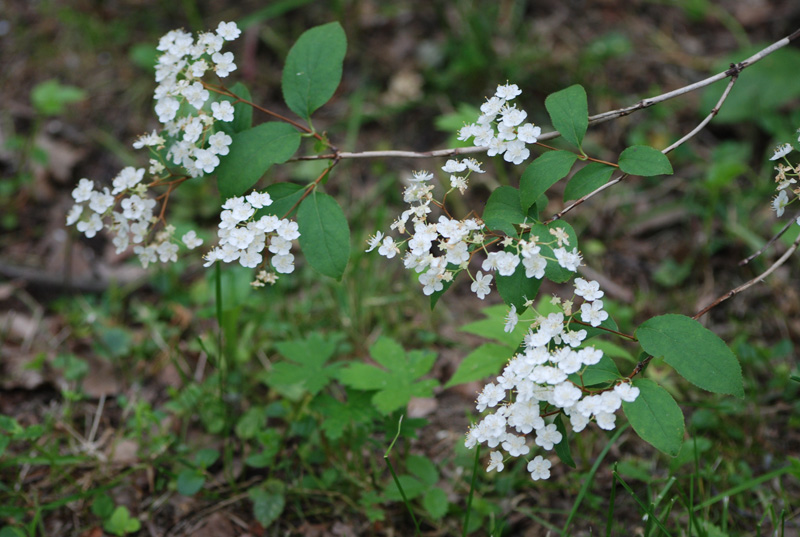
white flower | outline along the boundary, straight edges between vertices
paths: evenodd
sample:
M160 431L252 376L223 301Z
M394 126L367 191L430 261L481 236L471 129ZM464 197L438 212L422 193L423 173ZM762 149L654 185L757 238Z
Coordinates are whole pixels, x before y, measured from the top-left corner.
M599 283L595 281L588 282L582 278L577 278L574 280L575 288L575 294L582 297L588 301L593 301L601 298L604 296L604 292L599 290Z
M526 444L524 436L518 436L510 434L506 436L506 440L502 443L502 447L513 457L523 456L530 452L530 448Z
M194 230L189 230L180 240L191 250L200 246L203 244L203 240L199 238Z
M536 481L542 479L548 479L550 476L550 468L552 465L551 461L545 459L541 456L537 456L527 464L527 471L530 472L532 480Z
M484 388L477 398L477 403L476 408L479 412L483 412L487 408L493 408L506 397L506 390L502 386L492 383L488 383Z
M595 327L599 326L602 322L608 318L608 313L603 310L603 303L601 300L597 300L591 303L585 303L581 305L581 321L591 324L591 326Z
M365 252L370 252L380 245L384 235L380 230L373 236L369 237L367 241L368 243L368 249L365 250Z
M227 41L232 41L239 37L241 32L235 22L220 22L216 30L217 35L221 37Z
M793 146L789 143L785 143L776 147L774 150L774 154L769 160L773 161L783 157L793 150Z
M270 196L267 192L259 192L255 191L247 195L246 199L250 204L253 208L258 209L271 205L273 201ZM230 137L227 138L230 140Z
M211 108L213 117L218 120L225 122L233 121L234 117L234 108L229 101L211 102Z
M156 251L162 263L173 262L177 261L178 245L167 241L165 241L156 246Z
M79 181L78 185L72 192L72 196L74 200L78 203L84 202L90 200L93 191L94 183L88 179L84 178Z
M496 91L495 96L501 99L511 100L522 93L518 86L515 84L507 84L505 85L498 85Z
M379 255L382 255L388 259L392 259L400 251L395 243L393 238L389 236L385 236L383 240L381 245L378 251Z
M566 381L559 384L554 387L553 394L554 401L556 406L563 408L569 407L578 402L581 397L582 393L580 389L570 382Z
M205 149L196 149L195 154L196 159L195 163L198 168L201 169L206 173L211 173L219 164L219 159L215 154L213 150Z
M92 238L103 228L103 224L100 217L97 213L93 213L88 221L82 221L78 222L76 227L78 231L84 233L87 238Z
M233 60L234 60L234 56L232 52L227 52L223 53L217 52L212 55L212 60L215 64L216 68L215 69L217 76L222 77L227 77L232 72L237 69L237 67Z
M217 132L209 137L209 149L214 153L218 155L224 156L229 153L229 146L232 142L232 138L224 132Z
M282 273L290 273L294 271L294 256L291 254L287 254L283 255L277 255L272 257L271 263L277 272Z
M171 97L167 97L158 101L155 107L155 111L158 116L159 121L162 123L166 123L173 120L181 104L175 99Z
M785 190L781 190L779 194L773 199L772 203L772 207L778 217L782 216L789 201L788 195L787 195Z
M520 260L518 256L511 252L498 252L495 263L499 275L504 276L511 276L513 275Z
M490 462L487 468L487 473L495 470L499 473L504 469L503 458L502 454L496 451L490 452Z
M427 296L429 296L435 292L443 289L443 284L440 277L436 272L430 270L420 275L419 280L423 287L423 293Z
M458 161L450 158L442 168L442 170L446 172L451 174L458 173L465 171L467 167L466 163L462 161Z
M562 267L573 272L577 271L577 268L581 265L582 259L581 255L578 252L577 248L573 248L572 252L568 252L565 248L556 248L554 251L558 264Z
M481 271L478 271L476 275L475 280L471 285L471 291L475 293L479 299L483 300L491 291L490 286L493 276L489 274L484 275Z
M557 431L557 426L554 424L550 424L545 427L537 431L535 443L544 449L549 450L553 449L554 445L560 443L562 439L562 434Z
M109 192L107 187L102 191L104 192L93 191L90 199L89 208L97 214L102 215L114 205L114 197Z
M287 219L282 219L277 229L278 235L288 241L291 241L299 238L300 236L299 228L298 223Z
M79 204L74 204L71 208L67 216L66 225L70 226L75 224L79 219L83 211L83 206Z
M601 412L597 414L596 413L595 417L597 424L601 429L608 430L613 430L615 427L616 414L612 413L605 412Z
M547 262L545 258L537 253L538 254L533 254L523 258L522 263L526 270L525 274L527 278L533 278L540 279L544 278Z
M538 138L541 134L541 128L530 123L527 123L518 128L517 133L517 139L529 144L537 143Z
M504 333L511 333L515 328L519 320L518 316L516 312L516 306L512 304L508 314L505 319Z
M115 195L123 192L126 190L131 189L141 182L144 176L145 171L142 167L137 169L129 166L122 169L117 176L113 179L112 184L113 188L110 194Z
M507 107L501 112L502 120L502 124L507 127L515 127L521 124L526 118L528 113L523 110L519 109L515 107Z
M614 391L619 397L622 401L627 402L634 402L638 396L640 392L639 388L635 387L628 383L623 382L619 384L614 387Z

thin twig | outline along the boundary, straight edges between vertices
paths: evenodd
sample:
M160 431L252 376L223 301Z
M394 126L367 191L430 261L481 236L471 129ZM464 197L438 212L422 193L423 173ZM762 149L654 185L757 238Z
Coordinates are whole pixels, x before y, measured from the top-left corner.
M589 117L589 125L593 125L629 115L632 113L703 88L723 79L737 76L741 71L800 37L800 28L788 36L774 43L741 62L731 65L729 69L702 80L667 93L644 99L633 105L619 109L605 112ZM444 157L485 152L489 147L463 147L421 152L389 150L390 151L336 152L332 154L298 156L290 160L323 160L337 157L341 159L374 158L421 158ZM551 131L540 135L537 140L544 141L560 137L559 131Z
M705 118L691 131L668 147L661 151L666 155L693 137L703 129L718 113L728 96L731 90L738 78L738 73L732 75L729 83L716 104ZM572 210L600 192L618 183L628 176L628 174L622 174L575 201L548 219L545 223L549 223L563 217L563 215Z
M754 259L762 254L770 246L778 239L788 231L793 224L795 224L800 217L800 213L798 213L790 219L780 231L776 234L760 249L756 252L739 262L738 266L742 266L747 264Z
M763 273L740 286L731 290L718 298L712 303L701 310L693 316L693 319L697 319L724 301L745 290L755 284L763 280L789 259L794 252L800 245L800 236L798 236L789 249L774 263Z

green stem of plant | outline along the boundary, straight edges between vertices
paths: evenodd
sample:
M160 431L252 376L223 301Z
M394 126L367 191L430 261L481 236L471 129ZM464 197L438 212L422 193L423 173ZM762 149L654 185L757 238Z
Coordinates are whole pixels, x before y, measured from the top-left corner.
M389 469L394 481L409 512L415 527L415 535L420 535L420 528L415 516L411 505L405 494L404 490L389 459L389 455L395 443L399 437L401 431L402 421L402 415L398 422L398 429L394 438L384 454L384 459Z
M463 537L466 537L468 529L469 520L475 485L476 477L478 472L480 452L480 444L476 448L476 452L473 467L472 478L470 484L470 488L468 496L464 523L462 533Z
M669 537L670 534L662 523L655 515L638 497L626 482L621 477L615 469L613 475L614 479L620 483L630 494L641 508L648 516L648 520L652 519L659 528Z

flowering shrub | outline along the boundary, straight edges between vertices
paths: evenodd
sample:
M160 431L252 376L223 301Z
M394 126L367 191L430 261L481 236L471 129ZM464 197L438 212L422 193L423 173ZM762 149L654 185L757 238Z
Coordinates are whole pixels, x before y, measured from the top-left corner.
M442 156L448 189L437 199L430 171L415 171L402 196L408 207L389 226L369 239L367 249L390 259L397 258L414 273L433 306L464 271L471 281L470 289L482 300L496 289L509 309L503 328L511 334L521 322L526 332L494 381L487 384L477 397L477 412L489 412L467 432L466 446L485 444L491 449L487 471L502 471L507 457L530 457L527 467L533 481L549 478L552 461L540 453L530 458L533 445L570 463L566 420L575 435L594 422L599 429L614 429L620 408L636 433L666 454L677 455L684 437L684 420L680 409L668 391L640 375L653 358L660 358L693 384L712 393L743 395L741 366L727 345L695 319L728 296L724 296L693 318L671 313L644 321L633 334L623 334L604 308L599 283L574 276L583 262L576 233L561 217L590 197L630 175L655 176L673 173L667 154L702 128L715 115L742 70L775 49L775 45L704 82L730 78L729 86L708 118L694 131L663 151L641 145L626 148L613 163L588 156L581 145L590 123L609 120L691 90L684 88L624 109L590 117L585 89L576 85L550 95L543 103L557 132L543 133L513 101L523 91L515 84L500 85L480 109L482 115L459 131L459 140L472 140L476 148L447 150L410 156ZM181 242L190 251L203 245L194 230L177 239L165 216L170 193L186 180L215 174L222 199L217 244L205 253L205 265L236 262L255 271L253 286L262 286L293 270L295 241L310 265L323 275L341 279L350 255L349 227L339 203L322 191L323 180L346 154L315 130L310 116L333 96L341 78L347 39L337 22L306 31L289 52L281 81L286 106L306 123L289 119L252 103L246 87L238 83L228 87L218 81L236 71L233 54L221 49L241 33L234 23L221 22L215 32L193 36L177 29L161 38L156 72L155 111L164 130L141 136L133 147L150 150L149 168L126 167L111 182L111 188L83 178L72 193L75 202L66 221L90 238L106 229L120 254L131 247L143 265L176 261ZM522 171L518 188L504 185L493 190L480 217L476 210L459 219L448 212L447 197L466 193L471 175L484 173L481 162L464 154L482 152L518 166L530 159L532 146L545 150ZM263 192L252 188L272 165L286 162L296 154L303 136L316 138L321 153L310 158L328 159L330 165L310 184L272 183ZM625 338L641 345L640 362L626 375L593 342L600 336ZM569 299L554 298L545 313L532 307L544 279L560 284L573 283ZM544 218L549 187L572 174L564 200L576 200L556 216ZM789 201L786 188L794 183L799 169L779 163L774 208L780 217ZM354 367L340 380L366 390L364 371ZM571 150L554 150L541 142L560 135ZM253 107L278 120L252 126ZM789 143L776 149L773 160L785 157L793 148ZM405 403L405 398L382 402L389 409ZM373 157L390 157L397 153L385 152ZM386 378L371 371L368 378Z

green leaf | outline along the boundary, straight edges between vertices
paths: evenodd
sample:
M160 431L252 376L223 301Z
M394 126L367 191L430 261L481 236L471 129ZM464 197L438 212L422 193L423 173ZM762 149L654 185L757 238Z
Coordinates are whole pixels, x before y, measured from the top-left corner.
M550 187L568 174L577 157L574 152L560 151L549 151L536 158L525 170L520 180L520 194L522 211L526 213Z
M531 227L530 235L538 237L538 242L553 242L555 237L550 232L551 229L559 228L565 231L569 239L568 243L563 246L569 252L578 247L578 240L573 228L566 222L561 219L546 225L542 224L536 224ZM540 255L544 256L547 260L547 264L545 268L545 277L550 280L557 283L563 283L569 281L574 275L574 273L560 266L555 258L553 246L558 247L554 242L552 246L545 244L540 244Z
M201 473L194 469L186 468L179 473L177 481L177 491L184 496L192 496L202 489L205 482L205 476Z
M493 340L505 346L511 351L515 351L518 347L528 329L525 323L518 323L514 330L510 334L504 331L505 318L508 312L508 308L503 304L496 305L483 308L482 313L488 318L463 325L460 329L461 331L473 334L488 339Z
M437 487L435 487L428 490L422 500L423 506L435 520L439 520L446 515L449 507L449 503L445 491Z
M237 437L243 440L247 440L253 438L266 427L267 419L266 410L264 406L256 405L247 410L238 420L235 427L235 432Z
M116 535L120 536L139 531L141 524L137 518L131 517L127 508L123 506L118 506L113 512L111 516L106 520L103 526L105 530Z
M372 393L354 390L346 390L347 396L346 402L341 402L327 394L322 394L314 399L311 404L313 412L317 412L323 416L321 427L327 437L331 440L337 440L343 436L346 427L370 423L380 416L371 403Z
M55 79L51 79L38 84L31 90L31 99L33 106L38 113L44 115L57 115L62 113L66 110L68 105L84 100L87 96L87 92L80 88L67 85L63 85Z
M557 414L553 423L555 424L558 431L562 435L559 443L554 445L555 451L561 461L572 468L576 468L576 464L571 456L568 438L566 429L563 423L561 414Z
M590 193L606 183L607 183L613 173L614 168L610 166L596 162L591 162L576 172L566 185L563 197L564 201L571 200L577 200Z
M483 219L487 227L493 231L501 231L512 237L519 236L514 224L522 223L525 219L525 213L520 204L520 194L518 190L509 186L500 186L494 190L487 201L483 215Z
M635 334L645 352L654 356L660 356L682 376L697 386L710 392L735 395L742 398L744 394L741 367L735 355L721 339L694 319L681 315L669 314L649 319L636 330Z
M271 165L287 161L298 149L301 137L295 128L283 122L267 122L250 129L233 134L229 154L220 158L220 164L216 169L218 188L222 197L227 198L243 195L261 178Z
M444 386L446 388L465 383L477 380L481 380L491 376L496 376L505 364L509 362L514 352L508 346L486 343L474 350L465 357L454 374Z
M550 95L545 99L545 106L550 116L553 126L566 141L579 148L581 147L584 136L588 127L588 109L587 96L583 87L579 85L574 85Z
M282 77L282 88L284 100L293 112L309 121L312 113L329 100L333 95L340 82L342 75L342 67L347 45L345 33L338 21L310 29L303 33L291 49L287 57Z
M259 218L264 215L274 215L280 218L287 218L291 216L290 211L294 208L293 213L297 209L296 205L299 201L306 189L302 186L294 183L282 182L278 182L269 185L266 189L272 200L272 204L259 210L257 217Z
M641 438L667 455L676 456L680 451L684 434L684 421L682 412L677 403L667 391L649 379L635 379L632 384L640 390L640 394L633 403L622 402L623 411L634 430Z
M434 291L430 296L430 306L432 311L438 302L440 298L451 286L454 282L455 278L448 281L443 281L442 284L443 285L442 289L438 291Z
M196 464L203 468L207 468L214 464L218 460L220 453L215 449L210 448L206 448L198 451L194 458Z
M618 163L621 170L628 174L642 176L671 175L673 170L668 158L660 151L648 146L631 146L624 150L620 155Z
M104 519L109 518L113 512L115 507L113 499L109 496L103 494L95 497L90 511L97 516Z
M335 378L343 364L339 363L327 364L337 349L337 342L326 338L317 333L311 333L306 339L283 342L276 344L279 353L285 357L288 361L275 363L266 381L269 385L279 390L281 386L299 384L312 395L316 395Z
M312 267L322 274L340 280L349 261L350 251L350 232L348 223L340 206L333 198L316 190L300 204L297 215L297 220L300 234L299 243L307 260Z
M407 499L411 500L420 496L426 491L427 486L415 478L409 475L400 475L397 480L400 484ZM386 483L385 488L384 495L387 500L394 501L401 501L402 497L397 485L393 479Z
M406 461L406 465L409 472L418 478L424 483L429 486L435 485L439 479L439 473L434 463L427 457L419 455L409 455Z
M613 360L607 356L604 355L598 363L593 365L587 366L581 376L584 386L594 386L618 381L622 376ZM577 377L576 382L580 386L580 381Z
M390 338L382 337L370 348L371 356L387 369L372 365L360 363L351 363L339 374L339 380L345 385L356 389L378 391L372 397L372 402L378 411L385 415L405 406L412 397L431 397L438 382L432 379L417 380L428 373L433 365L436 355L427 351L412 351L406 354L399 344Z
M527 277L524 265L520 262L511 276L502 276L496 273L496 286L499 293L505 302L507 304L516 306L517 313L521 314L526 308L525 304L528 300L532 300L537 296L541 283L540 279Z
M279 482L272 481L267 483L267 488L258 487L254 487L248 490L248 495L253 505L253 513L256 519L264 528L268 528L274 521L276 521L283 511L285 506L285 494L283 485Z
M224 122L220 121L216 122L215 126L230 135L250 129L252 125L253 109L251 105L241 102L237 102L233 104L234 110L234 119L230 122ZM252 97L248 88L240 82L236 82L230 89L232 93L245 100L252 101ZM234 103L235 98L227 96L220 96L219 101L226 101Z

